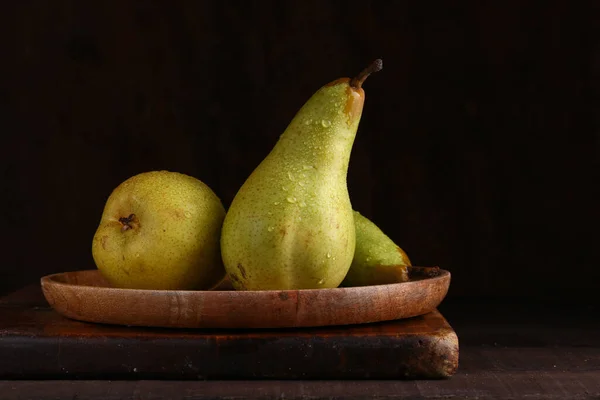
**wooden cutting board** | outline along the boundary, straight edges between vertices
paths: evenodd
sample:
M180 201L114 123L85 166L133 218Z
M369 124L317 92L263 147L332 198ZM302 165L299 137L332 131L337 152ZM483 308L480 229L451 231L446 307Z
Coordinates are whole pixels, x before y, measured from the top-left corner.
M13 301L9 297L0 302L0 379L264 379L395 379L448 378L457 370L459 353L457 336L449 324L437 310L418 317L387 322L335 327L253 330L141 328L89 323L72 320L58 314L36 293L36 301Z

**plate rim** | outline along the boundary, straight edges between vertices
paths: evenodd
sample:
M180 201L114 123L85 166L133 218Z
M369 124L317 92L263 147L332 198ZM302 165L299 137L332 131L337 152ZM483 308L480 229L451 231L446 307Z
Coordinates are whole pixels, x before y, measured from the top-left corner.
M91 269L61 272L47 275L41 278L41 288L44 296L54 310L65 317L86 322L117 325L185 329L267 329L316 327L361 324L410 318L428 313L436 309L448 294L451 281L451 272L440 268L437 276L423 276L411 281L388 284L330 288L279 290L236 290L232 288L217 290L204 290L132 289L107 286L95 286L94 278L101 274L98 269ZM313 314L307 311L313 303L330 311ZM272 311L263 316L257 317L254 311L258 305ZM115 300L119 305L116 309L121 309L124 300L130 312L123 313L115 311ZM75 282L66 282L58 277L69 274L75 275ZM393 308L389 308L389 302L381 299L394 293ZM87 278L78 283L76 274L87 274ZM374 311L366 311L365 307L371 300ZM147 312L158 307L160 312ZM364 303L361 299L374 298ZM224 307L215 306L222 301ZM146 308L140 309L140 304L145 304ZM187 305L179 308L179 303ZM205 302L210 305L205 310Z
M237 293L253 295L258 293L268 295L278 294L282 292L291 292L300 294L305 293L318 293L342 291L350 291L371 290L378 287L386 287L402 285L413 285L425 281L429 282L446 279L451 279L451 272L440 267L438 275L417 280L384 284L369 285L328 288L296 289L276 289L254 290L237 290L233 289L227 290L219 290L171 289L150 289L128 288L122 288L107 286L99 286L83 285L59 281L53 278L70 273L102 273L97 269L89 269L59 272L46 275L40 278L40 285L51 284L57 286L84 288L91 290L100 290L110 292L128 292L132 293L137 292L141 294L147 293L156 295L157 292L166 294L170 293L187 294L216 293Z

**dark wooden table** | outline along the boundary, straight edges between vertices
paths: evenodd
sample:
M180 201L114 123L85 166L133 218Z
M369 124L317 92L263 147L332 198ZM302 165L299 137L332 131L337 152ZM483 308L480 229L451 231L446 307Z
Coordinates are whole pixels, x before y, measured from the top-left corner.
M457 398L464 399L600 399L600 308L596 305L547 305L515 300L509 303L501 301L445 301L440 309L457 333L460 341L460 365L457 373L449 379L405 381L390 380L334 381L312 380L195 381L157 380L0 380L0 399L38 398L43 399L67 398L88 399L192 399L225 398L335 398L398 398L421 399ZM48 308L38 288L34 285L0 298L0 319L14 318L15 312Z

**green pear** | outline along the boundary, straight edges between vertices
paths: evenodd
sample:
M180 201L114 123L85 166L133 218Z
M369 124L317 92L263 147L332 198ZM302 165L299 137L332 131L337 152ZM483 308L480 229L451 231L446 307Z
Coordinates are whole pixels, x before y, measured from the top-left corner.
M221 250L225 267L234 288L238 290L248 290L333 288L339 286L349 269L354 253L355 244L354 221L347 186L347 173L351 151L362 113L365 95L361 86L368 75L382 68L381 60L377 60L353 79L342 78L325 85L312 95L296 114L270 152L249 176L235 196L226 215L222 229Z
M93 258L99 271L113 286L122 288L182 290L187 289L208 289L220 282L226 276L220 255L220 233L225 210L220 200L208 186L196 178L181 173L165 171L151 171L136 175L126 180L113 190L106 202L100 223L93 238L92 249Z
M377 225L357 211L354 211L356 239L355 253L349 270L341 286L360 286L395 283L408 281L408 267L411 263L406 253L389 238Z

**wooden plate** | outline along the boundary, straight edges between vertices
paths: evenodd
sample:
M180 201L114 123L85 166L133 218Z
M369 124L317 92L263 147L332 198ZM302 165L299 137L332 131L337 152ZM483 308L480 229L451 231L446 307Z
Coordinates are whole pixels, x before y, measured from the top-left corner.
M403 283L346 288L299 290L237 291L220 288L208 291L183 291L124 289L110 287L97 270L88 270L62 273L45 276L41 280L42 291L50 305L59 313L69 318L89 322L137 326L183 328L276 328L358 324L414 317L434 310L446 296L450 282L450 272L437 268L433 277L411 272L411 280Z

